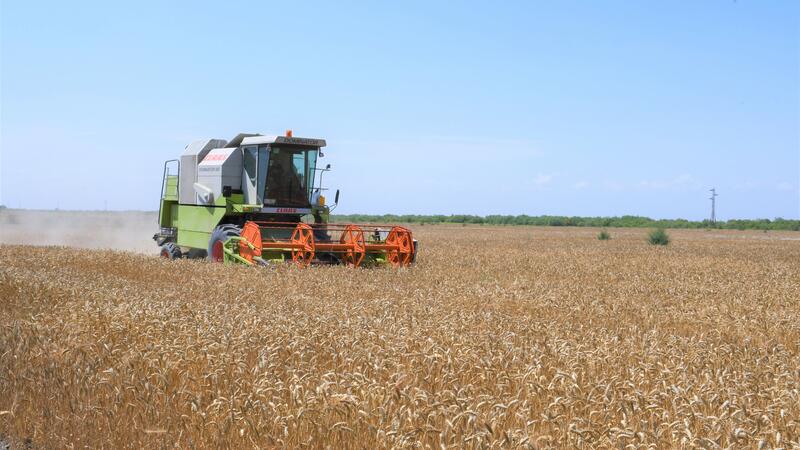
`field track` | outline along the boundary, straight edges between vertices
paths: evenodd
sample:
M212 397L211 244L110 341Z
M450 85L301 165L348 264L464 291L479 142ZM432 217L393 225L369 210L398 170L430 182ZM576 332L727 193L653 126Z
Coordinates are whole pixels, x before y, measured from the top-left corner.
M510 227L506 228L427 226L413 227L422 247L418 265L407 270L352 270L345 267L253 269L189 261L170 262L142 254L61 247L0 246L0 438L46 448L139 448L168 447L223 448L284 447L379 448L586 447L786 447L800 446L800 234L721 231L671 231L673 245L657 248L644 243L646 230L611 230L612 241L599 242L593 229Z

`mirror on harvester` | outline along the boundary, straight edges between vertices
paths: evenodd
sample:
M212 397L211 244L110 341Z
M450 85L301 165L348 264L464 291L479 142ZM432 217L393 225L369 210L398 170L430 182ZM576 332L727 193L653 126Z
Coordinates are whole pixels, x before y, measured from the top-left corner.
M339 195L340 193L338 189L337 190L335 196L334 203L337 204L338 204L339 199Z

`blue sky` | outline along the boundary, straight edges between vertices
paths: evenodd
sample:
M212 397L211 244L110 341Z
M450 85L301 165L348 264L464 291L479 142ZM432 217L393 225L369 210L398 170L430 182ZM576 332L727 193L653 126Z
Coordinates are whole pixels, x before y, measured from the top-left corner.
M3 2L0 12L0 133L0 202L12 207L78 209L156 209L163 161L177 156L190 141L208 136L229 139L239 132L281 133L289 127L299 136L327 138L328 146L323 162L334 166L324 184L342 192L339 213L387 213L624 215L701 219L709 214L708 188L718 188L718 218L800 217L800 2L740 1L665 2L310 2L207 2Z

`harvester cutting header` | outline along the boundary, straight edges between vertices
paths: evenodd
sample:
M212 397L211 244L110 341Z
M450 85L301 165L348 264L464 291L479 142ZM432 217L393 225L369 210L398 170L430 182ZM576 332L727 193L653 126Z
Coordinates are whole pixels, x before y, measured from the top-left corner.
M289 262L305 267L311 264L345 264L355 267L366 265L389 264L395 267L407 266L416 260L416 243L409 228L393 225L329 224L330 207L326 203L321 177L331 167L317 168L317 162L326 143L323 139L293 137L290 129L285 136L268 136L256 134L240 134L230 141L211 139L196 141L188 145L180 159L165 161L158 219L161 230L153 237L161 248L161 256L167 258L206 258L216 262L239 263L250 265ZM339 193L337 189L333 206L338 205Z

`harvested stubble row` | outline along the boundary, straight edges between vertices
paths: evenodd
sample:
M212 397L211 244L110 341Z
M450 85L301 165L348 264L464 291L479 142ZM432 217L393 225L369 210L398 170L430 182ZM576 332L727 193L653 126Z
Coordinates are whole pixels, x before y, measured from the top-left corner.
M645 230L612 230L614 240L599 244L596 230L425 226L416 233L423 245L417 266L402 271L329 267L311 269L229 267L193 261L173 261L119 252L13 246L0 246L0 433L10 440L31 440L33 446L134 448L170 446L205 448L291 447L371 448L392 447L648 447L785 447L800 446L800 242L793 236L693 231L673 232L673 244L661 249L645 243Z

